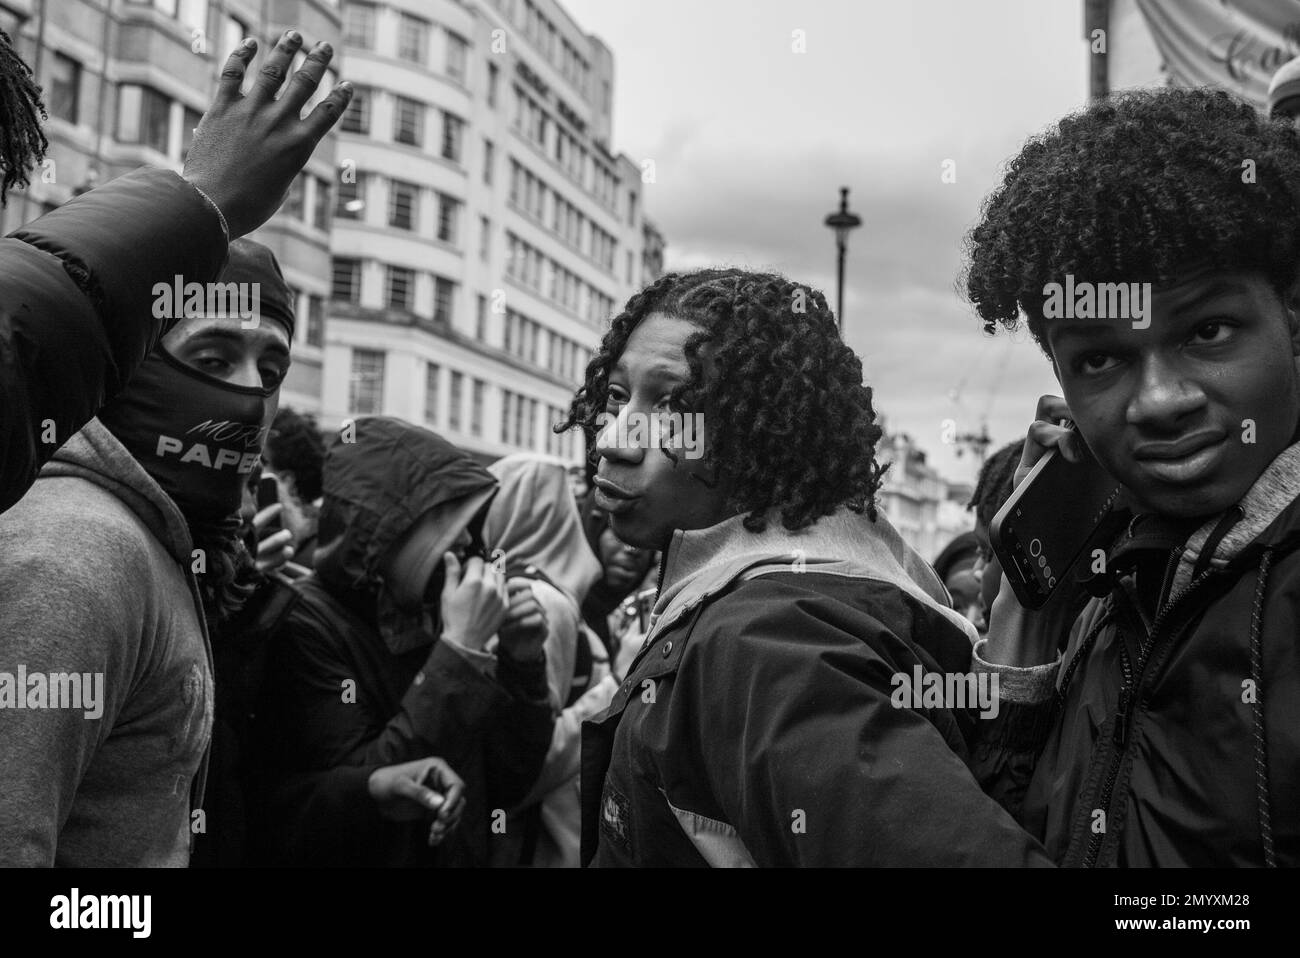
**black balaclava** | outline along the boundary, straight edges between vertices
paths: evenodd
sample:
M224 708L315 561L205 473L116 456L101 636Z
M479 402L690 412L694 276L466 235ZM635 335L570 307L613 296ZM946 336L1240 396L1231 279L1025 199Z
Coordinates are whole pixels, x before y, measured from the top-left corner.
M125 390L99 413L100 422L121 442L180 509L191 529L204 528L227 532L237 532L244 485L258 461L273 417L273 398L279 389L232 385L192 367L173 356L159 343L135 372ZM259 295L258 320L274 319L286 327L292 342L294 327L292 295L270 250L254 241L238 239L231 243L229 261L218 283L258 283Z

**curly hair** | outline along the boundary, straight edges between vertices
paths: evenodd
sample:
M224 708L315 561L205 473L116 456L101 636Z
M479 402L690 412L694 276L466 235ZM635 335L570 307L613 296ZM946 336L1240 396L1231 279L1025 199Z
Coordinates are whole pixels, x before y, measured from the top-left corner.
M1206 89L1167 89L1120 94L1061 120L1055 128L1030 140L1009 164L1001 185L985 200L980 221L965 238L969 266L963 278L967 296L990 334L1000 324L1014 330L1024 312L1031 333L1045 353L1044 286L1069 274L1095 282L1150 282L1155 286L1168 285L1191 267L1261 271L1281 295L1295 279L1300 255L1300 134L1289 121L1269 120L1225 92Z
M6 204L9 189L28 186L31 169L43 159L49 144L39 124L48 116L41 97L41 88L34 80L31 68L18 55L8 34L0 29L0 205Z
M672 409L706 412L709 438L703 461L727 491L726 507L747 515L743 526L753 533L766 529L765 513L777 509L785 529L805 528L843 504L876 520L875 496L884 470L875 460L875 447L884 432L875 422L871 388L863 384L862 362L841 338L823 293L777 275L729 268L666 274L633 296L615 318L586 369L585 382L573 399L567 420L555 426L556 433L581 426L594 463L597 419L605 411L610 374L634 330L652 312L689 320L700 328L686 340L684 352L690 378L669 394Z
M1014 473L1022 458L1025 440L1023 438L1007 444L989 456L982 467L968 507L975 510L977 524L987 529L999 510L1012 493Z
M311 503L322 495L322 480L325 446L318 424L312 415L299 413L286 406L277 412L266 440L264 456L272 469L294 474L298 496L306 503Z

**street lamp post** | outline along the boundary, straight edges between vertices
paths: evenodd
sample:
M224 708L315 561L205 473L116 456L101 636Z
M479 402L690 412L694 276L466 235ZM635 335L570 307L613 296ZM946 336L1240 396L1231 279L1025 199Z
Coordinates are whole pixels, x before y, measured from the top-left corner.
M851 230L861 226L862 222L861 218L848 211L848 187L841 187L841 196L839 209L825 217L825 225L831 228L835 234L838 254L838 285L836 317L840 330L843 331L843 307L845 263L848 237Z

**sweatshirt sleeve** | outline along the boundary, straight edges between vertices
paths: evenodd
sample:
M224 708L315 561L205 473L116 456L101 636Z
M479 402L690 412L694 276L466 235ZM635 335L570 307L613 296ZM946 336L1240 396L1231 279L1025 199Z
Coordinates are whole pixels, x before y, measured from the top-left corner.
M145 561L132 562L130 529L112 544L86 537L99 529L37 529L14 509L0 528L0 803L0 866L53 866L60 832L71 812L81 782L127 700L140 653L141 622L146 618L138 603L139 585L131 582L131 571L149 567ZM17 707L15 696L28 696L29 689L18 685L21 673L29 677L42 673L102 674L102 699L93 709ZM69 567L67 550L60 550L52 543L78 534L81 556L115 556L112 563L96 563L96 569ZM115 530L109 529L101 534L113 539Z
M996 676L999 707L994 719L977 723L971 743L971 768L984 790L1019 820L1022 816L1024 797L1042 752L1056 723L1058 706L1056 694L1063 667L1086 634L1099 624L1105 613L1102 603L1093 602L1070 624L1065 654L1048 663L1031 666L1015 666L993 663L987 660L989 639L980 640L972 653L972 669ZM1007 638L997 629L1017 627L1028 619L1013 615L1008 623L992 620L990 637Z
M0 513L12 506L30 487L40 466L122 388L171 321L154 315L155 284L214 280L224 266L228 242L216 208L176 172L143 168L77 197L0 241L0 273L5 279L0 301Z
M700 621L684 653L679 676L688 694L671 696L672 721L698 729L696 741L713 796L759 866L1019 866L1052 864L1040 845L982 790L951 741L918 708L893 706L891 676L914 666L913 648L871 615L832 616L814 600L782 595L745 602L742 587L735 602L719 602ZM886 661L883 648L898 661ZM952 735L962 744L953 722Z

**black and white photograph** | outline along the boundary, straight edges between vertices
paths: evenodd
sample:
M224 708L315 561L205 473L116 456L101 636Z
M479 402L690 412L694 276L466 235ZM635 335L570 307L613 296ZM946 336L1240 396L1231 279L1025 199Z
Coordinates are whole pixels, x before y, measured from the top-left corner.
M477 907L526 929L519 902L582 926L590 909L622 928L634 899L663 890L661 869L758 868L776 900L836 885L846 908L934 923L931 901L1004 951L1068 905L1073 936L1233 946L1286 925L1288 889L1266 873L1300 865L1300 0L0 0L0 918L13 930L95 942L192 939L200 898L239 941L311 901L381 935L396 908L416 916L436 899L436 932ZM674 874L679 896L751 895L716 874L689 891ZM412 879L410 869L471 869L476 877ZM764 905L750 898L738 926L761 929ZM595 868L653 872L592 883ZM842 882L826 869L890 869ZM537 882L536 869L573 869L571 879Z

